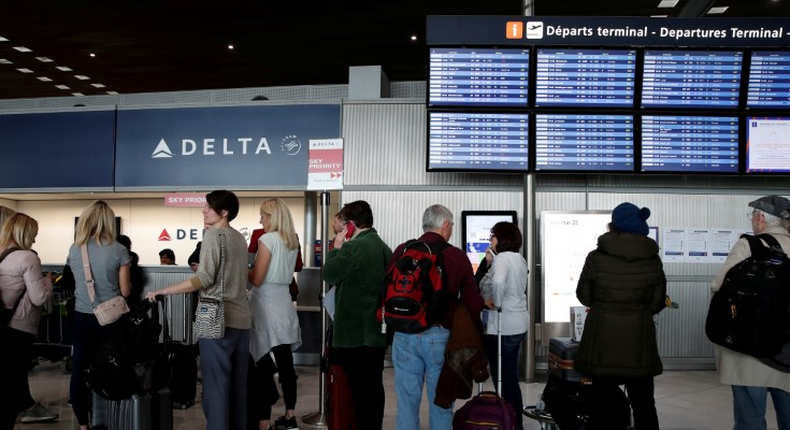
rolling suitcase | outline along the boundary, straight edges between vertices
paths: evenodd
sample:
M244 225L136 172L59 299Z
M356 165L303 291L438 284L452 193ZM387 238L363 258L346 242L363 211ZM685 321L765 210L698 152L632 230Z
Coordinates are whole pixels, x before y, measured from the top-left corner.
M163 337L160 372L164 373L164 383L159 385L169 386L169 394L172 401L171 408L186 409L195 404L197 391L197 360L198 352L197 345L174 343L171 337L169 318L167 312L168 307L164 300L164 296L158 296L162 304L162 317Z
M479 394L471 399L454 414L452 427L453 430L516 430L516 412L513 407L497 394L502 392L501 387L501 370L496 382L496 392L482 391L482 383L478 384ZM498 369L502 369L501 362L501 307L497 310L498 320L498 329L497 333L498 345Z
M94 429L121 430L172 430L173 424L172 402L169 390L165 388L154 393L135 394L131 398L117 401L104 399L96 393L92 391L90 425Z
M326 414L326 418L328 430L356 430L355 413L351 394L345 374L342 367L336 361L336 357L333 356L331 344L332 334L332 328L331 325L327 331L327 341L325 353L325 365L326 401L327 409Z

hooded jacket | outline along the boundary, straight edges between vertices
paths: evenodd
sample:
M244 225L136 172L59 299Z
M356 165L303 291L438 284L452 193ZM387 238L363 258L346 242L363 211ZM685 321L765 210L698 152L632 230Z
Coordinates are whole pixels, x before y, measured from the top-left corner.
M630 378L658 376L663 370L658 351L655 327L652 316L665 307L666 279L658 252L658 246L654 240L639 234L610 232L598 237L598 248L588 254L577 286L576 295L580 302L590 308L586 321L583 335L575 365L576 370L592 376Z

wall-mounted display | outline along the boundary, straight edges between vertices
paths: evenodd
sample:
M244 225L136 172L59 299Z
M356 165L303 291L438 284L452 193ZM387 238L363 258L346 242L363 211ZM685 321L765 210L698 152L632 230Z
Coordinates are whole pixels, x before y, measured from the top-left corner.
M470 106L493 107L527 107L529 82L529 68L530 58L529 49L495 49L431 48L429 59L428 106L457 106L466 107Z
M525 114L434 112L429 112L428 157L428 170L491 170L528 171L528 160L529 116Z
M644 54L643 64L642 107L677 108L727 108L734 109L738 107L743 53L739 51L693 51L655 50L647 49Z
M611 171L634 172L634 121L632 115L595 115L537 114L535 126L535 171Z
M535 107L570 106L632 107L634 102L634 94L636 59L636 50L630 49L563 49L537 48L536 95Z
M739 166L739 119L735 116L687 116L683 115L651 116L642 116L641 127L642 133L641 144L641 172L738 174Z
M746 138L745 173L790 173L790 117L746 117Z
M790 51L753 51L751 56L746 107L751 108L785 108L790 107Z

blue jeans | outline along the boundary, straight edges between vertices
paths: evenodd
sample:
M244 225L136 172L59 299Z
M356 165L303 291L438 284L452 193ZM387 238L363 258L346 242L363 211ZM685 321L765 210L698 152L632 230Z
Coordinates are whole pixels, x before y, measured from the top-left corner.
M419 415L424 382L426 384L429 406L429 422L431 430L450 430L452 426L453 408L445 409L434 404L437 384L444 362L444 355L450 332L444 328L436 326L417 334L395 333L392 348L392 357L395 373L395 386L398 402L396 420L396 430L414 430L420 428Z
M526 333L512 335L502 335L502 393L497 393L505 400L512 405L516 413L516 420L517 428L521 429L523 425L522 414L521 412L523 404L518 375L518 360L520 347ZM497 335L484 335L484 347L489 362L491 376L495 387L497 386L496 382L498 378L498 363L497 356L498 352L497 339Z
M734 430L765 430L767 427L765 418L767 395L770 391L773 401L779 430L790 430L790 393L777 388L742 386L732 385L734 412Z

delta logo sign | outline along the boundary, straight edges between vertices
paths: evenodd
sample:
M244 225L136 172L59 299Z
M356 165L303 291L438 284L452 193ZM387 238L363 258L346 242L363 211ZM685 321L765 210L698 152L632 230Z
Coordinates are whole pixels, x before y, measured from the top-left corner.
M176 235L174 240L199 240L198 236L200 233L202 240L202 235L203 229L175 229ZM164 242L173 241L173 238L165 227L159 235L158 241ZM244 227L238 230L246 240L250 240L251 234L248 228Z
M169 159L178 156L188 157L193 156L208 156L221 155L225 156L242 155L272 155L273 151L266 137L257 138L247 137L230 138L224 137L223 138L181 139L179 150L174 152L164 138L160 140L151 154L151 159ZM302 143L297 135L288 135L282 139L277 149L284 155L291 156L298 155L302 148Z

